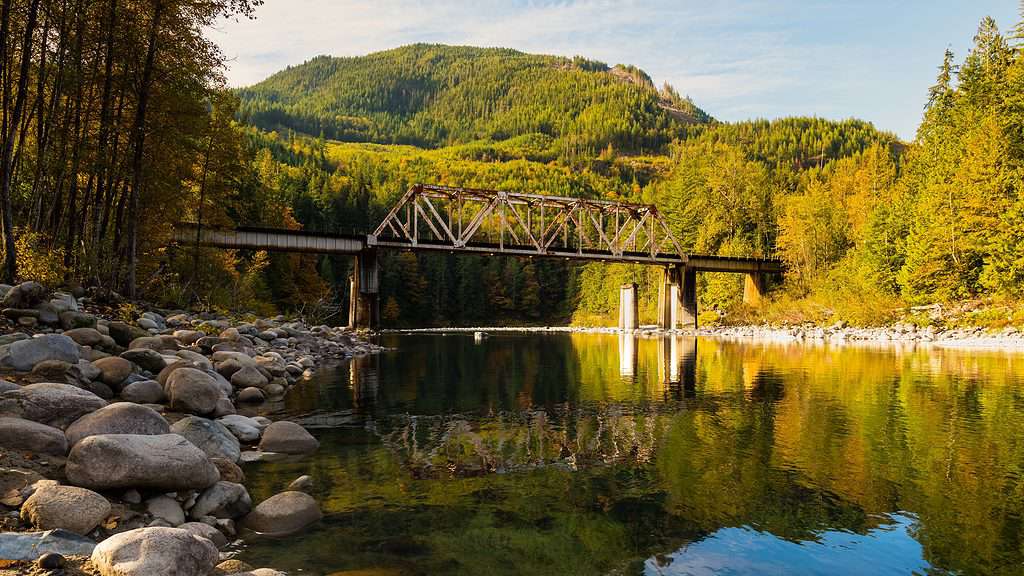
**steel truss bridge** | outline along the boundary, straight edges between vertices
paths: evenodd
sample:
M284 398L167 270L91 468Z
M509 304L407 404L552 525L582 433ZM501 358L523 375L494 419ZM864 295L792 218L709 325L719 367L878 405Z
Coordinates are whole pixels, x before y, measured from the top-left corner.
M357 264L353 279L350 323L355 327L376 327L378 318L379 266L377 250L445 251L455 253L551 258L657 265L667 270L659 298L659 325L664 328L696 327L695 272L727 272L747 274L744 299L756 302L764 288L766 275L782 273L781 261L771 259L715 256L684 253L655 206L611 201L420 184L414 185L399 199L373 233L345 235L274 229L253 228L217 229L184 222L175 226L174 239L178 244L225 248L355 255ZM620 328L636 329L636 285L623 285L620 297Z

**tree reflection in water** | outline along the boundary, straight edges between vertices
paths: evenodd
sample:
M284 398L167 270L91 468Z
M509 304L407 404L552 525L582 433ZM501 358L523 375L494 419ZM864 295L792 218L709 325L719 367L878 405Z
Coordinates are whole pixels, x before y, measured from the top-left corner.
M653 562L670 558L677 571L698 550L744 549L746 554L725 555L718 572L750 573L749 562L785 558L790 572L814 572L816 559L842 558L831 537L849 538L863 559L894 553L893 564L879 564L881 572L904 573L913 566L967 574L1021 574L1021 534L1024 396L1021 392L1024 356L1000 353L656 339L621 340L616 336L564 335L556 336L497 336L474 346L471 337L403 336L386 341L399 352L356 361L292 391L281 411L315 427L323 446L312 460L261 464L251 473L254 499L266 497L303 472L315 476L327 517L322 527L291 540L286 548L254 544L245 554L277 565L335 570L384 567L408 574L643 574Z

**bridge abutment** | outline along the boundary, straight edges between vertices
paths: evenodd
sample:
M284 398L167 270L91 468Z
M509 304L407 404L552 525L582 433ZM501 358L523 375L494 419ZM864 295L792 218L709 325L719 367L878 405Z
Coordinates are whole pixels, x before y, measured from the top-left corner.
M743 303L750 306L756 306L760 304L766 289L767 281L765 274L755 272L745 274L743 297Z
M349 313L349 327L353 329L367 329L374 330L379 327L379 274L380 268L376 249L366 249L356 255L353 275L350 281L351 285Z

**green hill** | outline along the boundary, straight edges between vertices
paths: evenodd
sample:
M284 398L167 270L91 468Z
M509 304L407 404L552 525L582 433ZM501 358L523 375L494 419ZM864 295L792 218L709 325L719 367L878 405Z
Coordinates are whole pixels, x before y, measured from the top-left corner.
M635 152L660 149L683 134L687 126L712 121L706 113L667 85L659 91L645 72L631 66L610 66L593 60L528 54L508 49L417 44L359 57L337 58L322 56L278 73L255 86L239 90L243 118L265 130L287 129L335 140L411 144L423 147L436 147L481 140L499 141L526 134L543 134L555 139L554 146L562 156L579 157L591 156L608 146Z

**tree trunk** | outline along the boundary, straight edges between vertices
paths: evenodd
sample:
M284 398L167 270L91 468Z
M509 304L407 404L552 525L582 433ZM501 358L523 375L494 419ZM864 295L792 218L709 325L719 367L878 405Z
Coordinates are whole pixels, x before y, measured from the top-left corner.
M128 263L127 294L129 298L136 298L137 236L140 194L143 178L143 169L146 113L153 80L153 71L157 48L159 29L165 6L163 0L156 0L149 36L147 52L143 72L133 130L134 147L132 165L132 181L128 221Z
M32 50L32 40L38 17L39 0L33 0L30 5L26 23L22 47L21 62L14 108L7 124L7 133L3 135L3 149L0 155L0 209L3 213L2 220L5 251L4 263L2 277L9 282L14 282L17 275L17 266L11 197L15 132L20 123L26 101ZM3 21L0 27L6 27L9 16L9 3L5 1L2 15ZM1 41L7 41L6 32L0 37ZM5 81L5 97L8 83Z

